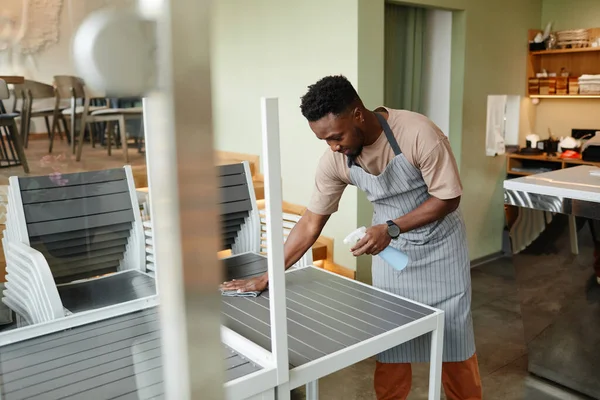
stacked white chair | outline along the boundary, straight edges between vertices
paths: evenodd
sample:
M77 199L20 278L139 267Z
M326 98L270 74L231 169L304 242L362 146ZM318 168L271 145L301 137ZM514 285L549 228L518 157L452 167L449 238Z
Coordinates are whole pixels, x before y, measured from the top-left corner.
M156 293L155 280L146 273L144 235L130 166L120 169L27 178L10 177L10 181L6 228L2 239L7 265L6 283L2 301L29 325L54 320L73 313L92 310L149 296Z
M221 193L221 205L242 201L240 195L244 197L243 201L249 202L251 209L243 214L236 215L232 214L229 221L225 221L224 225L226 230L231 228L231 232L237 232L236 236L228 239L229 243L224 244L231 250L232 256L250 252L260 254L267 254L267 234L265 210L258 210L249 164L247 161L242 161L243 173L239 174L239 164L224 165L219 168L219 186ZM148 220L143 222L146 245L146 267L153 275L156 271L153 246L152 221ZM285 241L292 229L301 217L295 214L283 213L283 232ZM313 264L312 251L308 250L303 257L291 267L294 268L308 266ZM236 172L232 172L234 166L237 167ZM227 232L223 233L227 236Z
M155 260L154 255L154 243L152 231L152 224L150 220L148 220L143 222L144 231L145 239L146 261L146 267L150 275L155 276L156 272Z
M301 218L299 215L288 213L283 213L283 221L284 243L287 239L291 231ZM261 253L266 254L267 252L267 229L265 209L260 210L261 234L261 241L260 245L261 249ZM291 268L299 268L313 265L312 249L309 249L296 263L291 266Z

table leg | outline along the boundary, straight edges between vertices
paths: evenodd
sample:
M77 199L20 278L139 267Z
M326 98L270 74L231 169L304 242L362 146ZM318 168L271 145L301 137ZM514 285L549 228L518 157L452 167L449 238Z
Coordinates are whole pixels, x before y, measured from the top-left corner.
M572 254L576 255L579 254L578 244L577 229L576 217L572 215L571 214L568 218L569 224L569 233L571 249Z
M443 349L444 327L444 314L440 313L437 318L437 328L432 332L431 345L430 371L429 382L429 400L439 400L441 393L441 383L442 363Z
M319 398L318 380L316 380L306 384L306 400L318 400Z
M275 391L272 389L269 390L264 392L250 398L248 400L276 400Z
M277 400L290 400L291 396L290 393L290 389L289 382L287 382L276 387L276 396Z

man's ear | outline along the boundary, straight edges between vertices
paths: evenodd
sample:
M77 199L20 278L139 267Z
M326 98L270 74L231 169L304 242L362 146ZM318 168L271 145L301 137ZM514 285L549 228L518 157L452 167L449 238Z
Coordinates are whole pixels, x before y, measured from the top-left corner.
M360 107L354 107L353 111L352 112L352 117L357 123L361 123L364 122L364 116L362 111Z

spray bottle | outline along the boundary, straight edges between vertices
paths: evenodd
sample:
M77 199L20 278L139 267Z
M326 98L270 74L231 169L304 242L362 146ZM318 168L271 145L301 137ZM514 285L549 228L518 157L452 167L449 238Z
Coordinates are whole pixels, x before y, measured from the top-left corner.
M385 261L394 268L399 271L403 270L408 264L408 257L406 254L391 246L388 246L379 253L377 255ZM350 245L354 245L364 237L366 233L366 227L363 226L357 229L348 235L343 241L344 244Z

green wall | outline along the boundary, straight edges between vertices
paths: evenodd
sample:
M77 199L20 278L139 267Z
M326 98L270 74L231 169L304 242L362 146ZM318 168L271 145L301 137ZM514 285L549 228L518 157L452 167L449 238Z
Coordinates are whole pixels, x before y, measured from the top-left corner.
M527 31L540 25L542 0L507 0L503 1L479 0L414 0L401 3L455 10L453 24L451 80L451 103L450 140L459 162L464 191L461 204L467 226L468 242L471 260L500 252L504 219L502 182L505 176L505 157L486 157L485 152L486 105L488 94L523 94L525 90L526 43ZM376 76L383 87L383 69L377 62L370 67L358 70L359 85L363 77L368 76L372 83ZM370 219L371 209L358 195L357 221L366 221ZM383 25L384 15L381 7L377 15L359 13L359 28L364 17L374 26ZM370 37L371 42L359 42L359 61L363 56L362 50L383 42L383 30L378 37ZM359 263L358 276L362 278L369 275L369 264ZM508 20L512 28L505 28ZM383 4L385 0L376 0Z
M544 28L549 21L554 21L552 29L557 30L579 29L586 28L596 28L600 27L600 0L543 0L542 5L542 12L540 28Z
M215 5L212 27L213 58L212 62L215 138L217 148L224 150L261 154L260 96L274 96L280 98L280 117L283 193L285 201L307 205L312 190L317 161L327 147L315 138L299 111L299 98L310 84L325 75L343 73L356 85L367 106L375 107L383 103L383 42L384 0L305 0L291 4L277 0L255 0L250 8L246 0L219 0ZM526 38L528 29L541 26L542 0L414 0L406 3L453 10L450 140L459 163L464 189L462 207L466 219L471 259L478 258L500 251L504 216L502 188L505 165L504 157L485 157L486 95L491 94L523 94L525 90ZM346 234L358 226L370 224L372 208L362 193L350 186L344 195L339 212L332 217L323 233L335 239L335 261L347 267L355 268L357 261L342 242ZM367 257L358 260L358 278L370 281L370 263ZM507 21L511 22L511 28L506 28Z
M283 199L294 204L307 205L314 186L314 176L319 159L328 146L316 138L300 111L300 98L306 91L308 86L324 76L332 74L345 74L353 84L357 85L357 52L358 0L304 0L292 3L278 0L219 0L214 3L211 32L212 47L211 66L213 98L213 115L216 147L221 150L262 155L260 100L261 96L278 97L279 104ZM347 187L338 212L333 215L324 229L324 235L335 238L334 259L343 266L355 269L356 259L342 241L347 234L356 229L357 188Z

